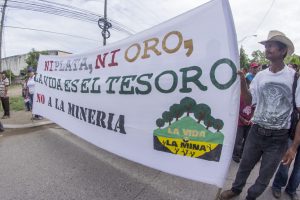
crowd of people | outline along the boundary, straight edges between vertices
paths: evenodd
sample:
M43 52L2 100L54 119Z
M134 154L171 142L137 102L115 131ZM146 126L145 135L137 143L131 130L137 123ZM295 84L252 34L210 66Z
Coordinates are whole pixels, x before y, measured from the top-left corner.
M230 190L224 190L218 198L222 200L228 200L233 198L241 193L251 172L257 163L261 160L259 174L254 184L248 189L246 199L249 200L254 200L264 192L275 173L275 175L272 185L272 193L275 198L281 198L281 191L285 186L285 191L292 200L298 200L299 198L296 192L300 182L300 158L299 154L300 132L300 123L297 124L297 128L293 140L290 139L291 115L293 111L293 100L299 112L300 110L300 86L297 86L293 95L293 84L295 80L298 84L297 76L298 66L294 64L285 65L284 60L287 55L291 55L294 51L294 46L291 40L284 33L277 31L270 31L267 40L260 42L265 48L265 54L270 63L264 66L254 62L250 64L248 73L242 70L238 72L241 80L241 90L239 119L232 160L240 164L234 181ZM289 178L288 172L293 159L294 161L293 170Z

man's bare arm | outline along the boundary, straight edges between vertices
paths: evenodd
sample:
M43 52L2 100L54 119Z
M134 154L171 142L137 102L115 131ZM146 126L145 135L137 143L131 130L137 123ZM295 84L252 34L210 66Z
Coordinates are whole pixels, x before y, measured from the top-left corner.
M298 121L297 125L294 139L292 145L289 147L282 160L282 163L285 165L290 165L291 161L292 162L295 157L297 153L297 150L300 144L300 121ZM298 112L300 112L300 108L296 108L298 109Z
M240 77L241 83L241 95L244 100L246 104L251 105L252 101L252 96L249 90L248 91L248 87L246 79L244 73L242 71L238 71L237 73Z

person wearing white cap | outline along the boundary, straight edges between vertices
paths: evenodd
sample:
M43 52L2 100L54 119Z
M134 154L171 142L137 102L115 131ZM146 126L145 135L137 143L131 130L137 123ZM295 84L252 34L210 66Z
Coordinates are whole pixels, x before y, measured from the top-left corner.
M270 63L269 67L257 73L250 85L248 90L247 84L242 72L240 70L238 73L241 79L241 95L247 103L256 104L256 108L252 119L251 120L253 124L249 132L245 145L238 171L234 181L230 190L223 191L219 198L223 200L231 199L241 193L252 170L258 161L261 159L261 164L258 177L253 185L248 189L246 199L253 200L260 196L265 190L281 161L288 166L295 157L300 141L300 123L298 123L294 140L292 145L287 149L289 134L291 114L293 110L293 106L292 101L293 97L292 92L292 86L294 81L295 71L284 64L284 59L287 55L291 55L294 51L294 46L290 39L285 36L282 32L276 31L270 31L267 40L259 42L265 46L265 54ZM297 107L300 111L300 87L296 87L295 101Z

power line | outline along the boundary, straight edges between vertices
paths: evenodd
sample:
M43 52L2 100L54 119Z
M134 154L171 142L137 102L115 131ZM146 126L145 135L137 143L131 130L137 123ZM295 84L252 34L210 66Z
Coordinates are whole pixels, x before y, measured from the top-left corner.
M76 35L69 34L57 32L45 30L31 28L25 27L9 26L3 26L7 28L19 29L28 30L42 32L50 33L55 34L67 36L79 38L85 39L93 41L99 41L94 39L93 39L80 36Z
M273 0L269 8L263 17L261 21L255 30L254 32L255 34L263 23L265 19L270 12L275 2L275 0Z
M90 22L93 23L97 23L98 19L104 17L102 16L97 14L89 11L77 8L73 6L68 6L63 4L51 2L43 0L31 1L22 2L17 0L9 0L9 2L8 7L16 9L30 10L32 11L39 12L56 15L76 19L82 21ZM117 31L121 31L126 33L130 35L134 32L127 27L114 20L109 19L108 21L110 21L113 25L113 29Z

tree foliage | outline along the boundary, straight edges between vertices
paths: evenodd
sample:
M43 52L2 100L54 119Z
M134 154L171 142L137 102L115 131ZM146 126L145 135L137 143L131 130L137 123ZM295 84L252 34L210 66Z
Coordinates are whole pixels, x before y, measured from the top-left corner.
M204 121L205 117L211 114L211 110L208 105L204 104L199 104L195 106L194 111L194 115L197 120L198 118L198 123L200 123L203 119Z
M213 124L213 128L217 130L218 132L223 128L224 124L224 122L220 119L215 119L214 123Z
M156 120L156 124L159 128L163 127L165 123L163 119L160 118Z
M241 46L240 51L240 66L241 70L243 68L248 68L250 61L250 60L243 47L244 46Z
M299 66L300 66L300 56L299 56L295 54L294 54L290 56L288 56L286 57L285 62L285 63L289 63L296 64Z
M178 104L175 104L170 107L170 111L176 119L177 122L178 120L184 113L184 107L182 105Z
M269 62L266 58L265 53L259 50L255 50L257 51L253 51L251 55L252 55L253 59L252 58L251 62L256 62L262 65L264 64L268 64Z
M215 120L211 115L207 115L209 116L206 116L204 120L204 124L206 125L206 129L207 129L213 126Z
M205 104L196 104L195 100L189 97L184 97L180 102L180 104L175 104L170 107L168 111L163 112L161 118L157 119L156 122L157 127L162 128L167 122L170 126L174 118L175 118L177 122L179 118L182 117L185 112L187 112L187 117L190 117L188 113L194 113L194 117L198 120L198 123L203 122L207 129L211 127L212 127L218 131L218 132L223 128L224 124L222 120L220 119L214 119L211 115L211 110L209 106Z
M173 116L171 112L167 111L165 111L162 115L162 117L164 121L169 123L170 126L171 124L172 119L173 121Z
M32 68L36 71L37 66L38 64L38 60L40 55L45 55L49 54L45 51L43 51L39 52L34 49L32 49L31 52L29 52L26 59L25 60L25 61L27 65L27 69L29 66L34 67Z
M191 113L193 108L196 104L196 101L193 99L189 97L187 97L183 98L180 102L180 103L183 107L185 112L187 112L187 116L189 116L189 113Z

